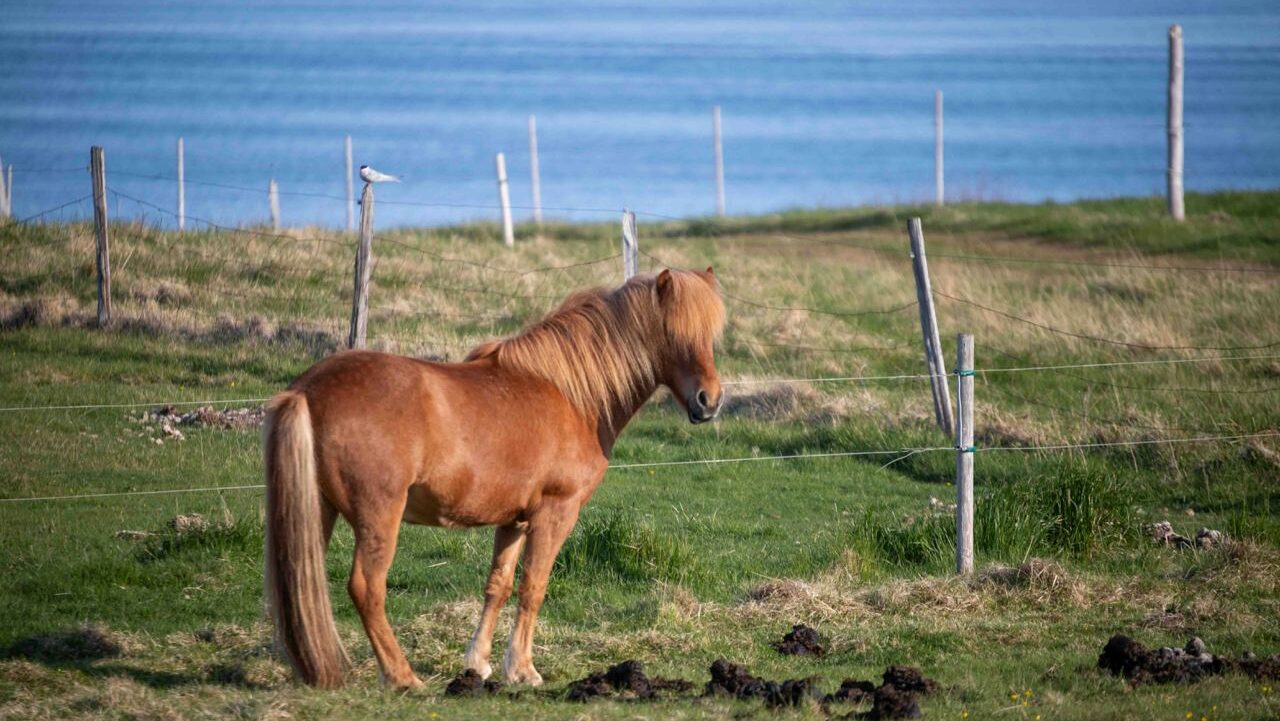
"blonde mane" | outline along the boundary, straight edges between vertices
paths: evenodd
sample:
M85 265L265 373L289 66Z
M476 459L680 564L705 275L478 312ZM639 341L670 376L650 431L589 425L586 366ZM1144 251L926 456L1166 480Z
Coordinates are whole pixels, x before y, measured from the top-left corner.
M491 357L503 366L539 377L555 385L582 415L611 421L614 407L635 407L660 381L661 366L677 348L715 342L723 330L725 310L713 277L689 271L670 271L670 290L667 304L659 301L655 275L636 276L615 289L596 288L572 294L554 311L517 334L504 339L486 342L472 350L466 360Z

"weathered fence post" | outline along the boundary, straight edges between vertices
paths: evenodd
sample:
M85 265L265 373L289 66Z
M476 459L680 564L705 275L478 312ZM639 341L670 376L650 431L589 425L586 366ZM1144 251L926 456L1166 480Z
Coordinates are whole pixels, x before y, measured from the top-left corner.
M372 184L366 183L363 188L360 204L360 236L355 261L353 302L348 341L348 348L365 348L367 330L368 296L371 273L371 260L373 229L374 195Z
M935 112L934 116L935 144L935 205L944 206L944 144L943 121L943 93L940 89L935 91Z
M624 209L622 217L622 251L624 270L624 281L629 279L638 274L639 270L639 262L638 245L635 213Z
M514 246L514 232L510 204L508 184L504 154L500 152L496 154L497 181L499 194L499 201L501 209L503 239L506 246L510 247Z
M1182 27L1176 24L1169 27L1169 69L1167 122L1168 142L1167 155L1168 165L1167 169L1168 199L1169 213L1174 220L1183 221L1185 217L1183 178L1183 89L1184 61Z
M346 226L348 231L354 231L354 201L353 178L353 163L352 140L350 135L345 136L345 173L346 203Z
M180 231L185 228L185 186L184 149L184 139L180 136L177 140L176 157L177 155L177 226Z
M926 364L930 375L936 421L944 434L952 435L952 411L947 377L934 308L921 222L920 218L911 218L908 224L910 247Z
M960 333L957 338L957 421L955 434L957 449L956 474L956 568L958 574L967 575L972 573L974 568L974 494L973 490L974 444L973 406L974 402L974 356L973 335Z
M6 212L10 214L12 213L12 200L13 178L13 165L9 164L7 167L7 179L5 183L5 204Z
M11 216L11 210L9 202L8 182L6 182L3 160L0 157L0 218L7 218Z
M726 212L723 159L721 129L721 109L718 105L713 107L713 137L716 195L716 213L718 217L724 217Z
M96 240L97 289L98 293L97 318L99 327L109 325L111 318L111 281L105 172L105 160L103 148L99 146L92 146L90 168L91 172Z
M533 205L533 220L539 227L542 223L542 213L540 187L540 178L536 120L536 115L531 114L528 120L530 163L532 207Z
M274 232L278 232L280 228L280 216L278 194L278 187L274 177L269 180L268 193L268 199L272 228Z

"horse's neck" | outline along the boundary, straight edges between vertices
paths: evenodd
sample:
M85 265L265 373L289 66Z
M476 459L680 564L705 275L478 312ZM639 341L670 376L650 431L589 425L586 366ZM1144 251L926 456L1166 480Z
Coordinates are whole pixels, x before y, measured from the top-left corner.
M607 420L602 416L597 418L597 433L601 448L606 458L611 457L613 448L618 438L631 420L649 400L657 389L656 384L651 387L642 388L631 404L616 401L612 409L612 421Z

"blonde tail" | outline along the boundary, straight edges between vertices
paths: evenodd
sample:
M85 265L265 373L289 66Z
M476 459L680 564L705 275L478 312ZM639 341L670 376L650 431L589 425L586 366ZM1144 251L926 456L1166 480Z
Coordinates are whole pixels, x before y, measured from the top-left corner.
M306 397L288 390L271 399L264 426L264 454L266 477L265 595L275 628L277 640L297 676L307 684L328 689L340 686L349 662L338 636L330 601L325 566L325 541L322 528L320 495L316 474L312 426Z

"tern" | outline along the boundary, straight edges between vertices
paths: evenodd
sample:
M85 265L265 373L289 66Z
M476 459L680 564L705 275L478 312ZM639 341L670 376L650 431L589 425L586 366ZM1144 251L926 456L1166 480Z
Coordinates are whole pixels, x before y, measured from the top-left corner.
M359 171L360 178L367 183L392 182L401 182L397 176L390 175L379 172L366 165L361 165Z

